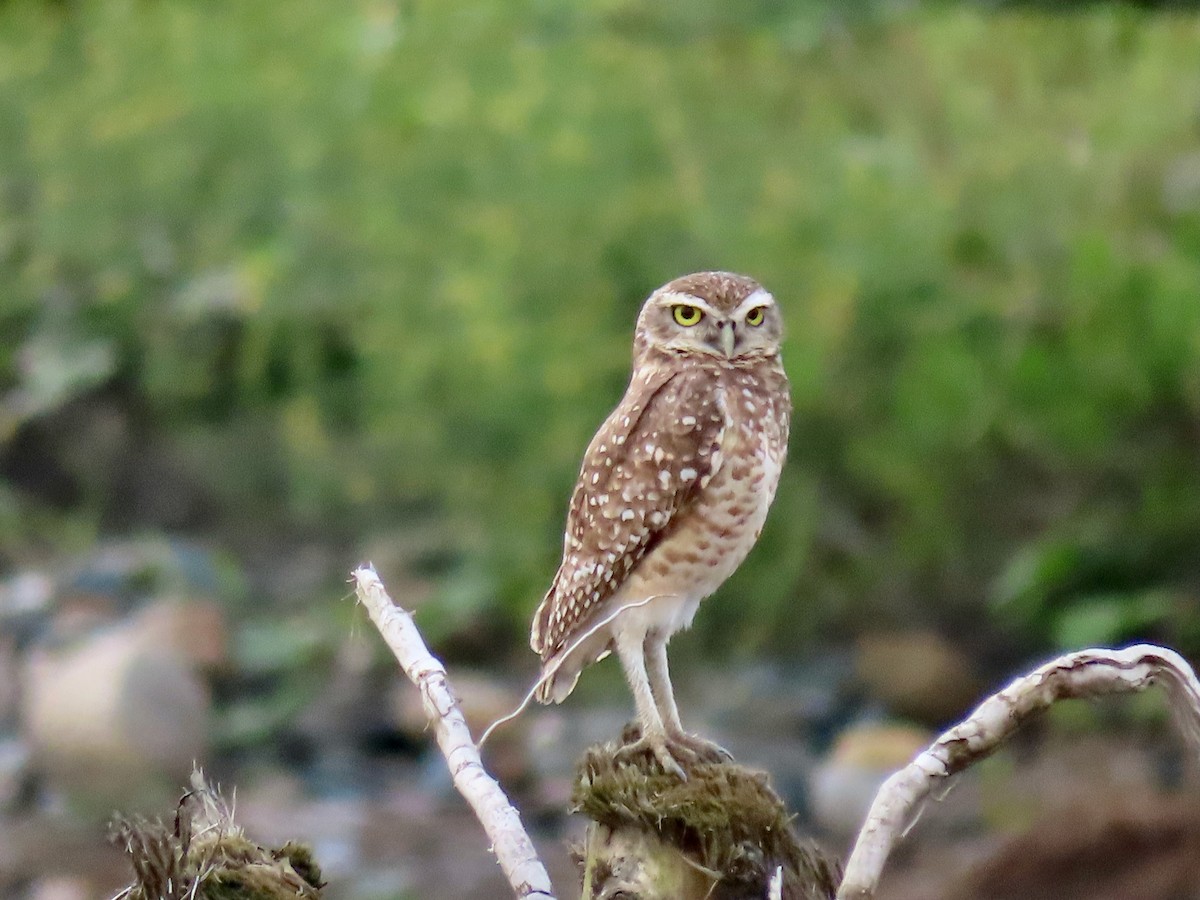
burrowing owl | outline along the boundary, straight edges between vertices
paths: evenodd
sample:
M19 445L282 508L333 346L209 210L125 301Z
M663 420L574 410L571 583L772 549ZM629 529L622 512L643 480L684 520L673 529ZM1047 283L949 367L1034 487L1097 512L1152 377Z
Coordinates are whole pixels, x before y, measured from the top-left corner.
M562 562L533 620L531 644L542 660L541 702L561 702L572 690L582 669L615 648L633 693L644 746L669 770L683 774L672 752L693 756L704 743L683 731L668 674L666 644L675 632L690 625L701 600L718 588L744 559L760 533L775 492L786 453L790 408L788 382L780 359L781 317L773 296L748 276L709 271L680 277L652 293L637 318L632 377L625 395L589 444L570 503Z

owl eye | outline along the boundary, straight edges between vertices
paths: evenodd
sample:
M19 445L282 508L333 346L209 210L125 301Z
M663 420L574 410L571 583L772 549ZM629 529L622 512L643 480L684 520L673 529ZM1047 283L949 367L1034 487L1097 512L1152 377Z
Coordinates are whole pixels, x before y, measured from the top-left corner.
M698 307L681 304L673 306L673 315L674 319L679 325L687 327L693 326L699 323L703 317L702 311Z
M761 325L764 320L764 307L758 307L749 311L745 317L745 321L748 325L753 326Z

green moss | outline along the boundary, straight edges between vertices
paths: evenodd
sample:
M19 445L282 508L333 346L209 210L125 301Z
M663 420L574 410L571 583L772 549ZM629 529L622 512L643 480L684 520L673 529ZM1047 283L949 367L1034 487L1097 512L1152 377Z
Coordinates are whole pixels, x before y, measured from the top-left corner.
M576 810L610 829L632 828L652 834L675 847L700 866L722 874L711 895L715 900L764 895L767 881L779 865L784 869L784 897L802 900L833 897L838 879L837 867L824 858L814 844L799 840L790 825L790 816L778 795L771 788L766 774L731 763L697 763L688 767L686 782L666 772L648 757L618 755L619 745L609 744L588 749L580 764L573 799Z
M141 819L120 819L113 824L112 841L125 849L134 871L134 881L117 897L121 900L295 900L318 900L323 886L320 870L309 849L291 841L275 851L249 840L232 820L228 808L217 793L201 783L202 787L187 794L180 802L173 825Z

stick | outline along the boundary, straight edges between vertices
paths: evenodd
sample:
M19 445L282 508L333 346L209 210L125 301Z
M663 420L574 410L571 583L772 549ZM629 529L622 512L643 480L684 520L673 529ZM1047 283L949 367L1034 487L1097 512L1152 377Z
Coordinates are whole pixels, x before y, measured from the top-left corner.
M782 900L783 880L783 872L782 865L776 868L768 884L768 891L766 900Z
M367 564L354 571L353 578L358 598L406 674L420 691L426 711L434 725L437 742L447 762L456 788L472 808L490 840L493 851L516 897L554 900L553 889L547 873L521 823L519 815L497 783L485 770L458 703L451 689L443 664L430 653L408 612L393 603L372 565Z
M989 755L1025 721L1059 700L1139 692L1156 683L1165 687L1173 716L1193 749L1200 748L1200 685L1190 665L1175 651L1145 643L1120 650L1092 649L1066 654L1017 679L978 706L963 722L943 734L937 741L884 783L875 799L849 859L837 900L867 900L874 897L885 862L895 843L906 833L925 798L941 783Z

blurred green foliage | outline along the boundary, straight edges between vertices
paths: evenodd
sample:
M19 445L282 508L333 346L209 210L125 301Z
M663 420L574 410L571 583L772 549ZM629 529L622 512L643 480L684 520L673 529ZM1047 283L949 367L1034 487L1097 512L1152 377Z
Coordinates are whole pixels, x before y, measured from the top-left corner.
M649 290L684 271L722 267L757 275L784 303L796 411L791 460L760 547L699 620L706 646L788 647L819 634L892 620L976 628L985 610L1003 625L1060 644L1152 634L1200 649L1200 23L1195 14L1093 4L1070 14L951 5L742 2L592 3L277 2L84 0L59 6L16 0L0 5L0 464L0 558L14 565L49 540L148 523L122 515L130 447L154 443L205 501L163 526L210 530L232 542L310 533L364 548L371 536L423 534L409 566L434 582L452 619L495 613L515 638L556 565L567 498L584 445L624 387L634 313ZM73 425L98 395L133 422L128 443L106 444L101 424ZM82 445L18 453L23 436L57 414ZM51 517L30 467L51 456L71 487Z

